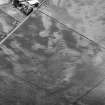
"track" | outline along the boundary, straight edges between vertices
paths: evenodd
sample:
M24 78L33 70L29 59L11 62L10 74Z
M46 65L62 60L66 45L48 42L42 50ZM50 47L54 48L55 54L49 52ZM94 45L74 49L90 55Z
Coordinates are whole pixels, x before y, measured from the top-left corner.
M45 2L46 4L46 0L43 0L39 6L39 7L34 9L29 15L25 17L23 21L19 23L16 27L7 34L5 38L3 38L0 42L0 47L2 43L3 44L15 31L27 21L33 13L39 9Z

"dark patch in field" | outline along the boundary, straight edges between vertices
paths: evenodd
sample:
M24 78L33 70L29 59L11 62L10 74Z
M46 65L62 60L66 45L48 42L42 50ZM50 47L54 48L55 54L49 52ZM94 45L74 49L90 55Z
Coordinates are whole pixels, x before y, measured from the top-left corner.
M72 49L76 48L76 43L77 43L75 39L72 35L72 31L66 30L62 30L63 35L63 39L64 39L66 43L69 48L74 48Z

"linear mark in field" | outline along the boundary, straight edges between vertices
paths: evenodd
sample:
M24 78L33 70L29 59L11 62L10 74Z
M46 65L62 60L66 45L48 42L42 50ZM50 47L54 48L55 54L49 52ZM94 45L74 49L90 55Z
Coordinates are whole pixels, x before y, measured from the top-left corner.
M9 32L5 38L0 41L0 45L4 43L4 41L8 39L19 27L23 25L23 23L25 23L35 11L39 11L38 10L46 1L47 0L43 0L41 4L40 3L39 7L34 9L24 20L17 25L14 29Z

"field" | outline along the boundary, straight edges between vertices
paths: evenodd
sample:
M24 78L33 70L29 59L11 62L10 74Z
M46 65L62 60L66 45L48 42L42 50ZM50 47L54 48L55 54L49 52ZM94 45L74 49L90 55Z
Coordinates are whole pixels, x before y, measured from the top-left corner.
M94 0L66 0L67 2L64 0L49 0L47 6L48 7L43 6L38 10L31 15L29 19L16 30L5 42L0 45L0 105L105 105L105 65L104 32L105 28L104 23L104 7L105 2L102 0L97 0L97 2ZM0 41L7 36L9 32L15 28L20 23L24 20L25 16L19 11L12 7L11 4L0 5Z

